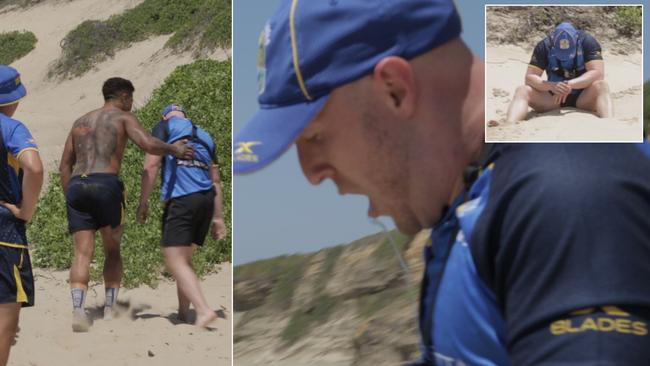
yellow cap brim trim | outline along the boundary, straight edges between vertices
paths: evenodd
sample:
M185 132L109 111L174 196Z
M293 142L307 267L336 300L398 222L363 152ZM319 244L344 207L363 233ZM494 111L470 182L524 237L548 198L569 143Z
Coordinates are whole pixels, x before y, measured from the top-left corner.
M301 73L299 62L296 33L295 26L295 14L298 2L298 0L293 0L290 12L290 26L291 40L292 50L293 64L297 79L301 90L304 96L309 100L313 99L308 92Z

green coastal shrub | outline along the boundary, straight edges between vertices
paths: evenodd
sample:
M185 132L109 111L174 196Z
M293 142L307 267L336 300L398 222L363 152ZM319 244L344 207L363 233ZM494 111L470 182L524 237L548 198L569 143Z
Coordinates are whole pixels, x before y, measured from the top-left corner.
M8 65L26 55L34 49L37 39L33 33L28 31L12 31L14 32L0 33L0 57L0 64Z
M616 26L619 32L620 33L626 35L640 35L642 27L642 8L639 6L621 6L616 8Z
M146 0L139 5L120 14L115 15L104 21L94 20L87 20L68 33L61 43L63 51L61 57L50 70L50 76L72 77L82 75L91 69L95 64L115 55L116 51L127 47L135 42L143 41L153 36L173 34L166 46L179 51L195 48L197 52L214 50L218 47L229 47L231 36L230 14L231 6L229 0Z

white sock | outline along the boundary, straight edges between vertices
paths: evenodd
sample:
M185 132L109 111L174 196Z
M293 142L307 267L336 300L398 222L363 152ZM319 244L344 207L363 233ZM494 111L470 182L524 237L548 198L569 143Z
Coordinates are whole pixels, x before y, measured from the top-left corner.
M82 289L76 288L72 288L71 291L73 306L73 310L78 311L84 311L85 307L86 291Z
M113 307L117 299L119 288L106 288L105 291L105 306L108 307Z

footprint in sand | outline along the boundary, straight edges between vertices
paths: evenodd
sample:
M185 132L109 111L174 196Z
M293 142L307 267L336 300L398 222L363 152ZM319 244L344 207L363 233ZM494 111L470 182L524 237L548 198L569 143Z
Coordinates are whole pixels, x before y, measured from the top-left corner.
M612 98L615 99L619 99L629 95L633 95L638 94L641 92L641 86L634 86L621 91L616 92L611 94Z
M507 97L511 94L506 91L502 89L498 88L493 88L492 91L492 95L495 97Z

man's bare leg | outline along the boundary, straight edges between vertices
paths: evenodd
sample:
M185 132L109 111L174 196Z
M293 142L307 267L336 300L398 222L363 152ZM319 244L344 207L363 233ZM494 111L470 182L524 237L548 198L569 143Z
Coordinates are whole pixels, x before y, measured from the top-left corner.
M527 85L522 85L517 88L507 113L506 121L511 123L521 121L525 119L531 106L536 112L543 113L560 107L559 104L556 104L553 97L550 93L538 91Z
M177 282L177 286L189 301L193 304L197 314L195 325L201 327L205 327L217 317L216 313L209 307L201 290L198 279L192 268L192 247L181 246L175 247L165 247L163 250L165 260L169 269Z
M74 249L74 258L70 272L70 281L73 304L73 331L78 332L87 332L90 326L90 320L85 312L85 302L89 279L89 268L94 252L95 230L82 230L73 233Z
M191 302L185 295L181 289L180 285L177 281L177 293L179 306L178 307L178 319L184 322L189 322L189 311Z
M576 102L576 108L595 112L599 117L604 118L613 117L613 105L610 94L608 83L602 79L593 83L589 87L585 88L579 96Z
M11 303L7 304L0 304L0 366L4 366L7 365L10 349L15 337L17 331L19 318L19 314L22 304L20 303Z
M115 228L108 226L100 229L104 246L105 258L103 272L106 298L105 296L104 319L108 320L113 317L113 305L116 303L121 281L123 270L123 265L120 250L121 241L123 230L123 226L119 226Z

